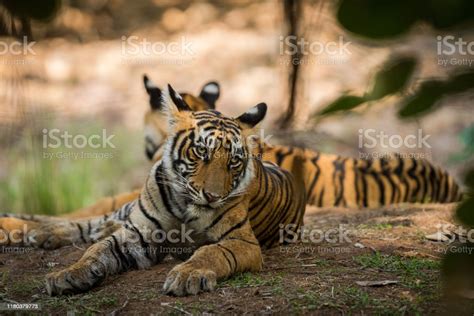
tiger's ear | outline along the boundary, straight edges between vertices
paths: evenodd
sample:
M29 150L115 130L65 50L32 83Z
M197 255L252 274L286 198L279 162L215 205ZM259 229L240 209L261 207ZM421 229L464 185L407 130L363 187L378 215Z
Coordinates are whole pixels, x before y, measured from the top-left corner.
M264 103L260 103L250 109L246 112L239 116L237 119L245 128L252 128L263 120L266 114L267 110L267 105Z
M167 90L163 93L161 103L164 111L168 113L171 117L176 116L179 112L186 111L192 111L188 104L184 100L168 83Z
M218 83L214 81L213 81L206 83L201 90L200 94L199 96L209 105L210 109L215 109L215 103L219 97L220 95L220 87Z
M145 88L149 96L149 103L152 110L158 110L161 108L161 104L162 92L160 88L154 84L154 82L150 80L146 74L143 75L143 80Z

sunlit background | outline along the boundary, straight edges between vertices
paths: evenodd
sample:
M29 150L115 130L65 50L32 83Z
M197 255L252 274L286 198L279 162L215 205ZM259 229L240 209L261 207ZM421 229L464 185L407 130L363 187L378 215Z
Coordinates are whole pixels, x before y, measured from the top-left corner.
M292 58L286 40L289 33L283 1L148 1L102 0L63 1L49 19L32 19L31 37L35 42L30 51L18 54L10 49L0 52L0 211L55 214L67 212L92 203L100 197L139 187L151 166L144 155L143 116L149 107L141 76L146 72L160 87L170 83L179 90L198 94L202 85L211 80L219 81L222 90L217 108L227 115L235 115L260 102L266 102L270 108L264 127L272 142L307 146L317 150L360 158L362 154L393 152L416 153L446 168L458 179L472 166L474 130L473 94L466 92L442 98L433 111L417 118L401 120L398 114L402 98L415 91L420 82L433 78L444 79L454 71L474 68L474 56L456 53L448 58L473 60L472 65L440 64L439 43L438 36L452 35L474 42L473 28L459 28L453 31L439 30L426 22L417 22L397 37L370 39L348 31L337 19L338 1L303 1L299 13L298 35L313 45L300 60L294 120L285 130L280 124L289 102ZM407 56L417 58L416 70L405 90L364 104L355 109L328 116L314 115L344 94L362 95L372 89L374 76L392 56ZM114 135L111 148L43 148L43 129L55 129L75 135L102 135L104 128L108 135ZM391 135L427 135L430 147L412 148L383 148L379 142L375 148L361 148L359 140L361 130L371 129ZM8 10L3 10L4 33L19 34L17 21L9 16ZM88 158L74 158L74 153L85 153L104 154ZM66 157L47 159L50 152L70 153ZM2 43L14 43L13 36L3 36Z

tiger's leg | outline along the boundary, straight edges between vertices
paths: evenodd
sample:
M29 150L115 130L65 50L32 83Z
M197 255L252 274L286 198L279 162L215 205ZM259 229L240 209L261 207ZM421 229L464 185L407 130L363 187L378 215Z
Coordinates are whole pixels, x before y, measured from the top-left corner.
M11 214L3 214L0 218L0 245L31 246L39 247L49 249L54 249L77 242L88 242L87 237L81 236L90 230L89 218L92 223L96 223L96 219L100 222L105 216L113 218L114 210L120 210L125 205L137 198L139 194L138 190L133 192L123 193L113 197L105 198L93 205L62 217L57 217L37 215ZM110 230L114 228L110 225L105 225L101 235L102 237L110 234ZM82 227L85 232L79 232ZM46 242L49 237L51 240Z
M99 283L108 276L132 269L137 269L149 267L157 263L163 259L165 255L157 251L157 248L146 242L146 240L150 240L151 231L143 227L138 227L127 224L114 233L110 236L96 243L89 247L80 260L66 269L56 272L51 273L46 276L46 288L49 295L59 295L69 293L76 293L86 291Z
M180 296L185 295L194 295L202 291L210 291L214 290L217 280L226 278L236 273L246 271L260 271L262 267L262 258L260 246L252 230L247 217L242 221L229 221L221 225L217 225L210 230L210 235L212 239L216 240L216 243L200 247L187 261L176 266L170 271L164 285L164 291L168 294Z
M28 232L25 242L25 246L30 246L47 249L54 249L76 243L84 243L93 242L106 237L121 228L124 223L129 217L135 205L134 201L124 205L111 214L96 218L91 219L71 221L69 220L56 221L42 224Z

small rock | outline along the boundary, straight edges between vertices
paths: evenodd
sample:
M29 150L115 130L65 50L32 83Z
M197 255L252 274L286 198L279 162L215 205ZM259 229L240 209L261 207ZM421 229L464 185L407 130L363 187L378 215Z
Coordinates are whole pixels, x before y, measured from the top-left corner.
M447 235L442 232L439 232L438 230L438 232L428 235L425 236L425 238L432 241L441 242L445 242L450 240L450 239Z

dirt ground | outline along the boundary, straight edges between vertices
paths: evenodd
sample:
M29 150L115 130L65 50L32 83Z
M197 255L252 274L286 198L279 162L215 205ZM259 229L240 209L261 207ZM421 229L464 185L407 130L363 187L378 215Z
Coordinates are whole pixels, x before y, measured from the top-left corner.
M338 314L445 314L455 308L460 312L473 315L474 305L472 301L447 301L442 291L440 272L442 256L449 244L431 241L425 237L440 230L441 225L452 227L453 205L404 205L376 210L328 209L321 210L309 209L305 221L305 227L313 233L304 235L309 239L264 252L264 270L260 273L245 273L219 283L218 289L213 293L207 293L192 297L173 297L164 295L161 290L166 274L176 262L171 260L147 270L129 272L109 278L101 285L87 293L72 296L50 297L46 295L43 280L46 273L64 268L79 258L83 252L84 245L68 247L53 251L26 249L3 248L0 257L1 284L0 291L2 303L39 303L43 313L62 314L73 311L79 314L136 314L140 313L167 314L254 314L259 313ZM361 286L357 281L396 281L386 286ZM327 236L321 241L323 232Z

